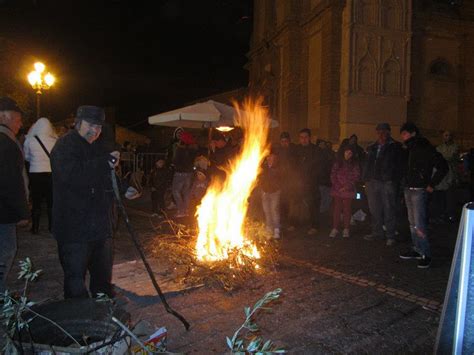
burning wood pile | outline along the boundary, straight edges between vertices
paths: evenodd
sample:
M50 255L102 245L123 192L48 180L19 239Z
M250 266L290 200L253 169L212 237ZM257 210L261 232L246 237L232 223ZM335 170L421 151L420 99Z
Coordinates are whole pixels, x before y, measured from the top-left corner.
M155 227L156 234L147 239L146 250L163 264L167 266L167 273L171 274L174 280L189 287L203 284L214 287L221 287L227 290L232 290L240 287L248 280L256 275L274 270L277 256L277 245L267 240L267 235L263 224L253 221L246 222L243 229L246 234L252 236L251 242L260 253L259 259L253 258L241 253L237 248L229 251L226 259L210 262L198 260L195 247L197 242L197 231L167 219Z
M267 241L267 236L263 224L252 221L247 216L249 198L256 185L262 162L269 150L267 139L270 120L260 102L246 102L242 108L236 107L238 117L237 124L245 131L240 153L225 169L226 177L224 181L216 180L212 181L196 212L198 228L193 230L168 220L157 227L158 236L154 236L148 244L148 251L158 257L165 257L175 264L176 277L186 284L204 283L209 284L220 284L226 289L234 288L253 275L273 267L276 250L274 245Z

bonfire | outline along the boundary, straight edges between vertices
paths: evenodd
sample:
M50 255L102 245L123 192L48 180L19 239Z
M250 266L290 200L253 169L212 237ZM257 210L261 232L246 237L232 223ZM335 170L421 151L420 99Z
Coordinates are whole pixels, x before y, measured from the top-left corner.
M274 265L275 246L267 241L267 237L263 224L252 220L247 216L249 198L256 185L262 162L269 150L267 139L270 121L265 108L261 106L261 101L254 102L248 101L241 107L235 104L237 115L237 125L242 128L244 135L240 153L225 167L221 167L227 173L224 181L216 180L212 181L196 212L197 231L167 220L156 228L161 234L150 243L151 249L158 256L166 255L167 259L176 264L175 271L176 275L182 282L194 284L199 282L210 283L217 281L228 290L238 286L250 276L266 270Z
M226 178L223 183L218 180L213 181L196 212L198 221L199 231L196 247L197 258L201 261L211 262L229 259L230 253L237 252L237 261L242 265L244 256L255 259L260 259L260 253L256 246L244 232L244 223L248 208L248 199L256 183L262 161L268 152L267 138L269 126L269 121L265 109L260 105L247 102L242 110L236 105L238 118L237 123L245 132L240 154L231 162L230 167L226 167Z

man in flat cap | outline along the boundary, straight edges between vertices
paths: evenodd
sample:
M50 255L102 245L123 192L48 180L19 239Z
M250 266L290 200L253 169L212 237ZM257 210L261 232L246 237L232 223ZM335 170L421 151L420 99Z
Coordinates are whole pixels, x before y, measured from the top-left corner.
M28 223L29 213L27 199L28 192L27 188L28 184L25 168L22 148L16 137L22 125L22 112L14 100L7 97L1 97L0 100L0 292L3 293L6 287L6 279L14 259L17 247L17 242L16 229L17 225L24 225Z
M111 180L111 170L118 166L120 154L118 151L108 152L103 144L97 141L101 133L105 118L104 109L94 106L80 106L77 111L75 122L75 129L70 131L58 140L51 154L53 185L53 225L52 232L58 244L59 257L64 273L64 298L78 298L89 297L89 293L85 285L85 275L89 270L90 278L90 293L94 297L99 293L106 293L110 298L114 296L112 281L113 250L112 243L112 224L113 192Z
M372 224L372 231L370 235L365 236L365 240L385 239L386 246L393 246L395 243L395 239L397 207L397 197L399 189L399 185L402 174L402 157L403 159L402 145L391 137L391 126L387 123L379 123L376 127L377 141L367 148L367 156L364 169L363 179L366 183L366 187ZM384 239L384 234L383 226L385 226L386 234Z

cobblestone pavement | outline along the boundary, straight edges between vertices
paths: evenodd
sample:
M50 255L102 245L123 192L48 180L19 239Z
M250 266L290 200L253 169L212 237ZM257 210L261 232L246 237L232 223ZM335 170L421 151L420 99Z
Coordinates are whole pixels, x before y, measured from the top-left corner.
M135 322L144 318L157 326L166 326L169 332L168 349L173 352L200 353L222 353L226 351L225 336L231 336L244 320L243 307L251 305L267 292L279 287L283 289L281 299L275 303L271 314L262 314L258 321L263 335L294 353L320 354L335 353L432 353L458 226L446 225L437 227L432 234L434 260L432 268L425 270L417 269L416 262L403 261L398 258L398 252L409 245L405 240L392 247L386 247L383 241L368 242L363 239L364 227L356 227L350 239L329 239L325 228L316 236L307 236L303 229L285 233L281 241L281 254L277 270L252 280L245 288L231 292L204 287L178 292L179 286L163 278L159 267L152 259L152 264L160 283L168 294L168 302L189 320L192 326L190 331L186 331L180 322L166 312L157 298L122 224L115 241L115 257L114 280L122 294L130 300L126 307ZM31 286L31 299L36 300L62 298L62 271L57 258L56 244L51 235L43 232L34 236L24 230L19 232L19 250L16 261L28 255L37 267L45 270L41 278ZM150 233L150 222L147 213L132 213L132 221L140 234ZM21 284L14 279L19 267L15 266L9 280L11 288L18 288Z

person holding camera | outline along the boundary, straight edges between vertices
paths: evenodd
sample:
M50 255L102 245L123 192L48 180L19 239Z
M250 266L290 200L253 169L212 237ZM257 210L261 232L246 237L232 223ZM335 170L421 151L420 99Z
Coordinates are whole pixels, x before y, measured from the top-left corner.
M51 153L51 159L53 183L53 221L52 232L58 244L59 257L64 273L64 298L80 298L89 297L89 293L85 285L85 276L88 270L90 274L90 292L93 297L102 292L110 297L114 296L112 283L113 249L112 241L113 221L113 191L110 171L119 164L120 153L116 151L107 151L106 145L98 141L105 121L105 114L102 108L94 106L80 106L77 111L75 122L75 129L70 131L58 140Z

